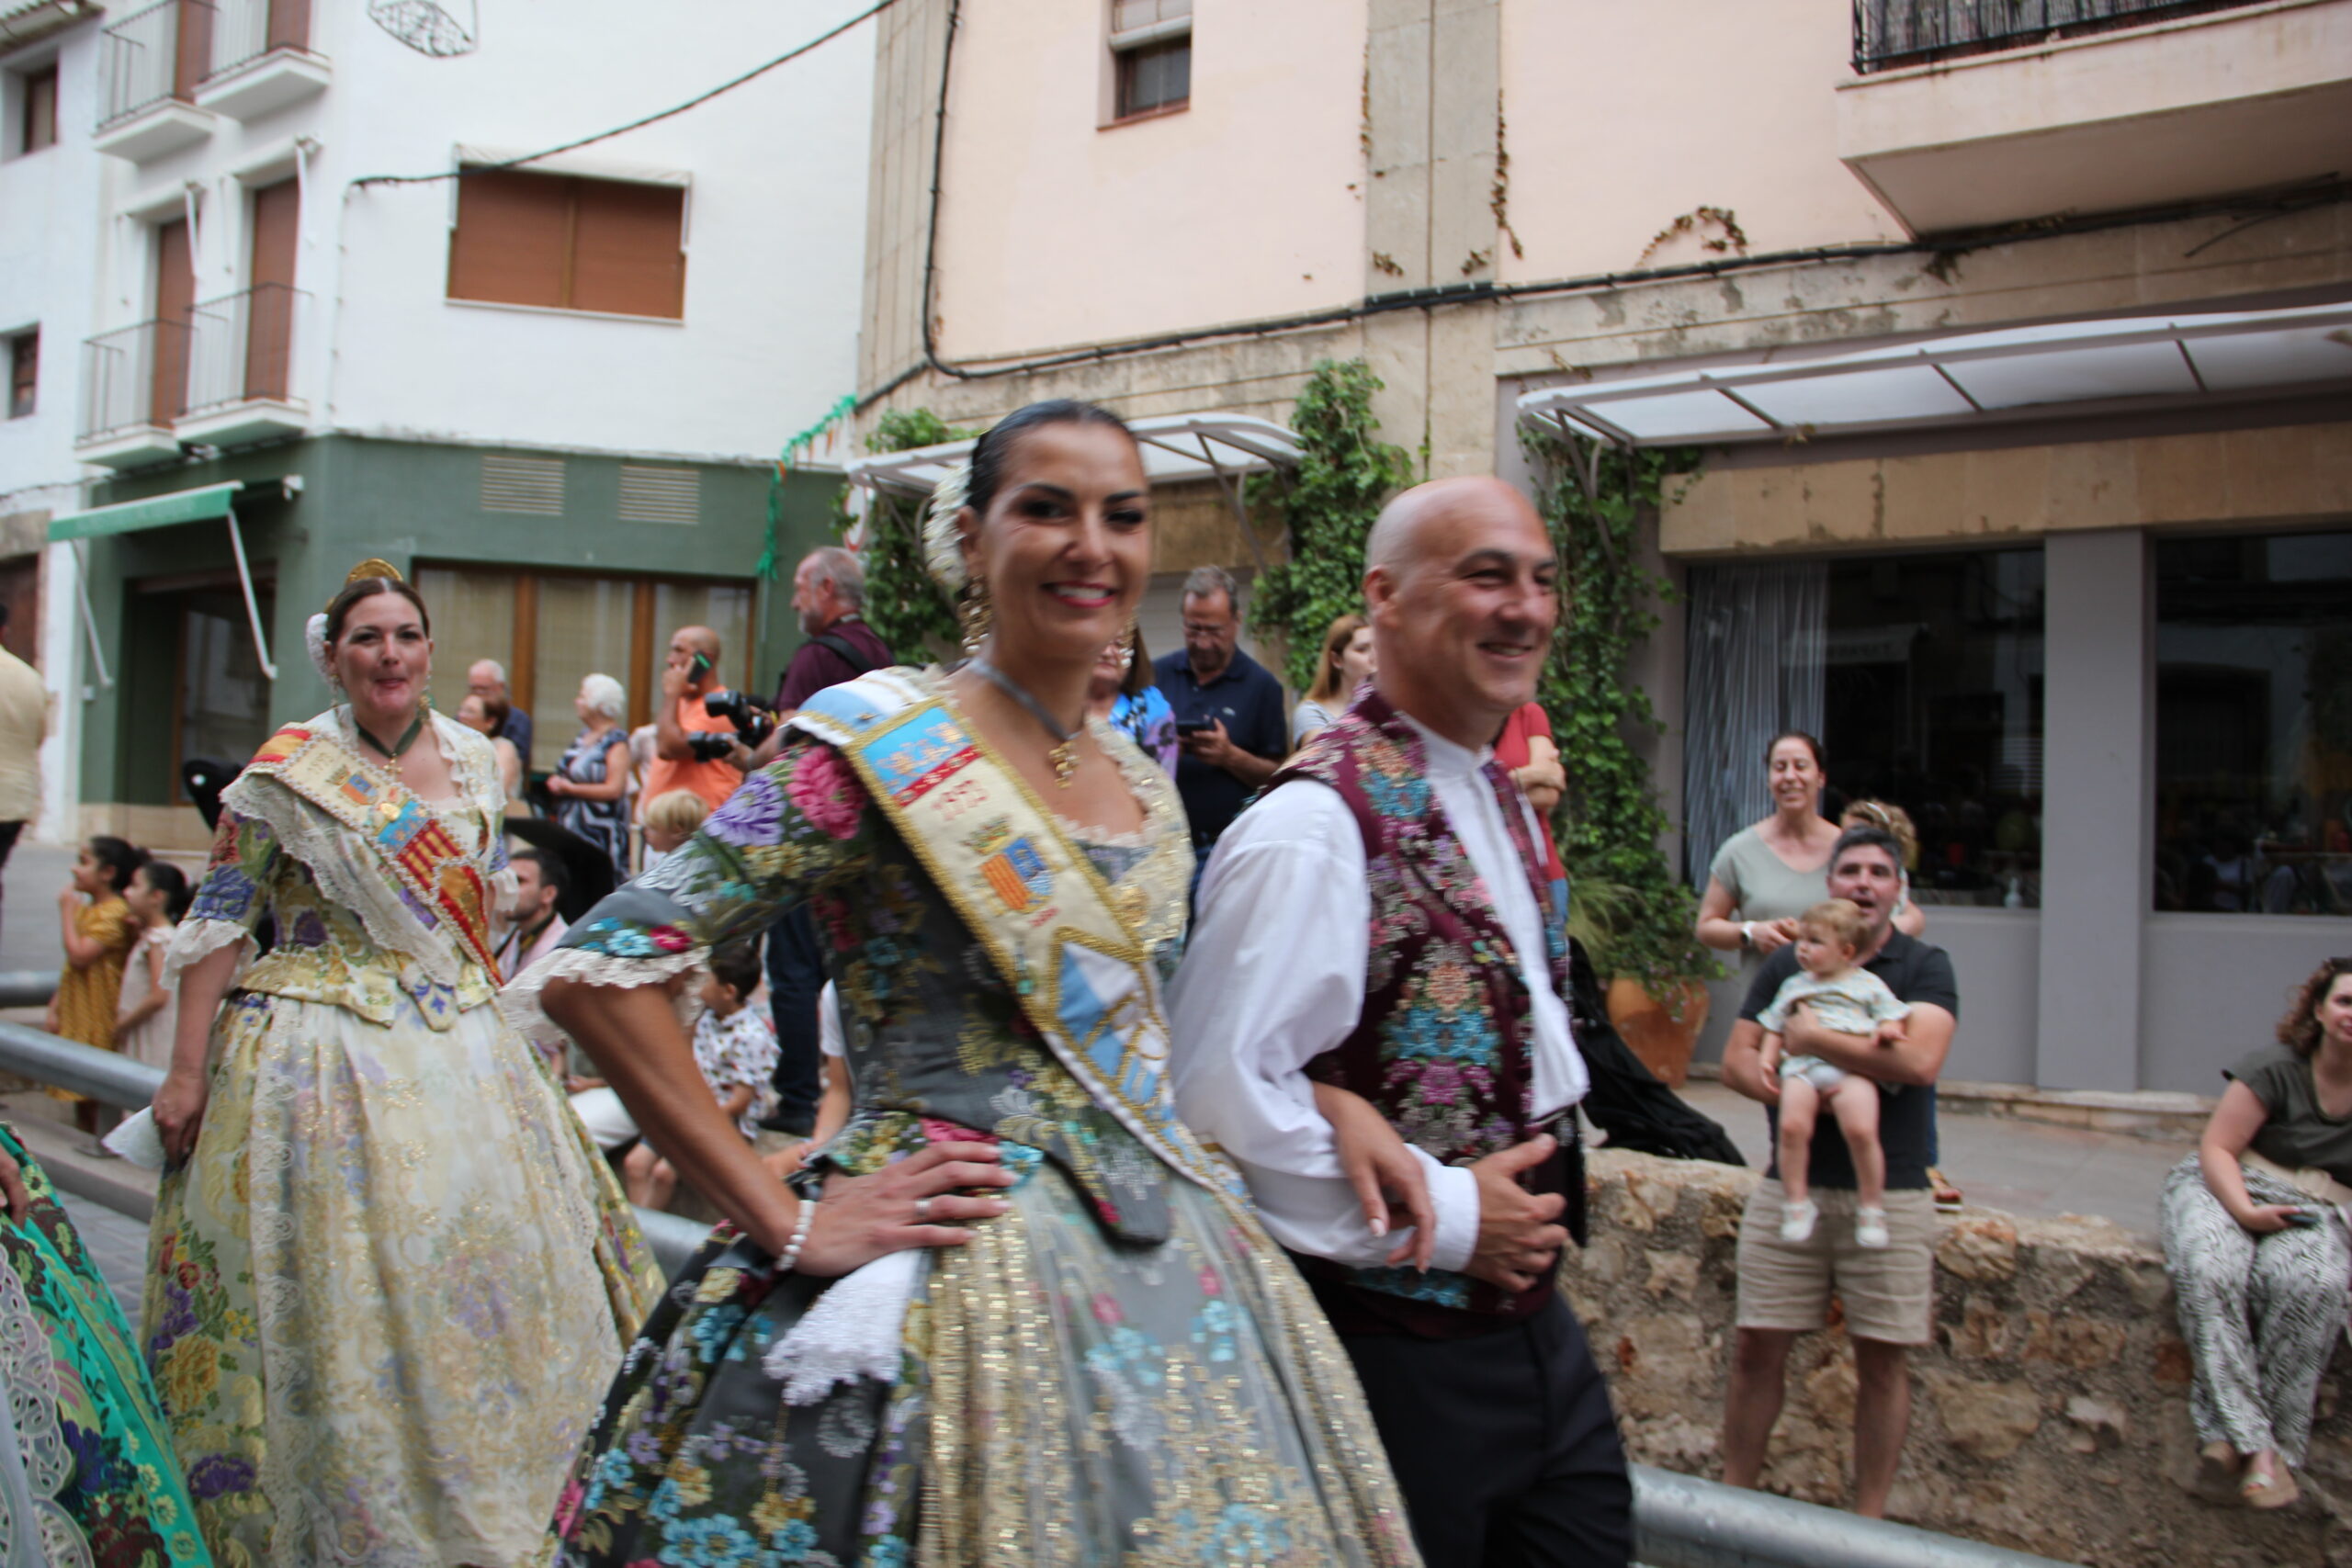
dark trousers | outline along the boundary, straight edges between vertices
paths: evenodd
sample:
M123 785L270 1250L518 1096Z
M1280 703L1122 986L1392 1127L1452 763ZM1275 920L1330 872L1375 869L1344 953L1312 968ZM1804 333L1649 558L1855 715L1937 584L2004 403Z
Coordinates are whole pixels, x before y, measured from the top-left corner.
M1526 1320L1501 1331L1469 1338L1436 1340L1404 1336L1342 1336L1405 1499L1418 1545L1429 1568L1624 1568L1632 1551L1631 1486L1607 1390L1576 1316L1557 1295Z
M811 1129L822 1092L819 1019L820 996L826 980L818 932L809 908L804 901L781 915L769 929L764 957L779 1055L772 1081L780 1100L766 1123L775 1129L805 1134Z

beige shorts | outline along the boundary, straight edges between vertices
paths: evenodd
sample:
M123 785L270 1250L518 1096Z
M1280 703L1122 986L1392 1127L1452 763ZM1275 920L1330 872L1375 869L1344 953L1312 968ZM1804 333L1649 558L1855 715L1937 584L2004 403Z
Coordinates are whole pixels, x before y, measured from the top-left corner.
M1891 1245L1883 1249L1863 1249L1853 1239L1858 1194L1850 1190L1815 1188L1811 1195L1821 1212L1813 1234L1805 1243L1788 1244L1779 1236L1785 1206L1783 1190L1778 1179L1766 1179L1756 1187L1744 1211L1736 1251L1738 1327L1806 1332L1826 1326L1832 1291L1841 1298L1849 1334L1900 1346L1924 1344L1932 1338L1934 1213L1932 1192L1924 1189L1888 1191L1885 1204Z

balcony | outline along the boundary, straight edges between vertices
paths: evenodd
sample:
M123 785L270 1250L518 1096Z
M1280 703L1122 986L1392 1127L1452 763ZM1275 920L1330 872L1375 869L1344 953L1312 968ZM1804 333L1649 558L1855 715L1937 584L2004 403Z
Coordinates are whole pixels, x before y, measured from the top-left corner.
M1953 232L2060 215L2151 209L2324 178L2352 168L2352 0L2282 0L2222 6L2197 0L1857 0L1853 17L1857 74L1838 87L1840 157L1913 234Z
M196 105L245 122L254 120L323 92L332 75L326 59L310 51L311 0L214 0L209 67L194 94Z
M190 327L185 322L153 320L93 337L83 344L83 398L74 451L82 461L117 468L134 468L177 457L180 448L173 425L184 408L189 356Z
M212 8L201 0L164 0L104 28L99 66L100 117L93 141L98 151L141 163L191 146L211 136L219 116L193 103L193 87L205 71L210 53Z
M272 283L195 306L190 315L185 399L173 432L177 441L219 446L236 446L301 434L309 423L307 404L289 394L293 341L303 294L288 287Z

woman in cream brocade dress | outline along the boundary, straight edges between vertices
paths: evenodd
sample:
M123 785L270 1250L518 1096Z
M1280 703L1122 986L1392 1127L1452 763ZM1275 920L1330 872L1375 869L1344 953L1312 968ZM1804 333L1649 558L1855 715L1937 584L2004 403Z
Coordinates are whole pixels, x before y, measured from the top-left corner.
M274 919L276 946L242 963L211 1032L209 1099L191 1159L164 1179L153 1223L144 1316L148 1354L207 1540L222 1565L360 1562L384 1567L521 1564L539 1550L562 1474L659 1279L612 1178L553 1085L494 1005L496 982L469 945L400 893L375 844L258 766L227 791L212 861L170 957L173 976ZM501 794L489 745L444 717L427 714L427 745L439 742L463 788L460 800L424 805L448 848L494 886L504 879ZM397 788L391 773L369 768L342 708L286 731L345 749L366 787Z

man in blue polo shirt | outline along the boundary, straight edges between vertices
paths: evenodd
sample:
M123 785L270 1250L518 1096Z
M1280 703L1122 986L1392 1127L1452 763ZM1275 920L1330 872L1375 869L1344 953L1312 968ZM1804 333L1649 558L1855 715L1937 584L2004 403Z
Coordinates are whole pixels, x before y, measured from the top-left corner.
M1182 749L1175 782L1190 820L1194 847L1202 860L1252 794L1269 779L1290 749L1283 688L1274 676L1238 648L1238 587L1230 574L1216 566L1196 568L1187 579L1182 598L1184 649L1155 660L1156 682L1173 711Z

